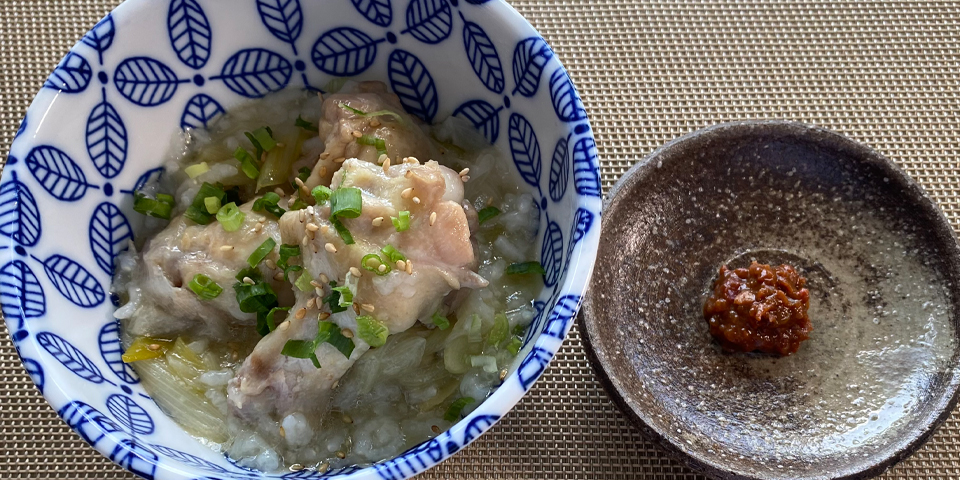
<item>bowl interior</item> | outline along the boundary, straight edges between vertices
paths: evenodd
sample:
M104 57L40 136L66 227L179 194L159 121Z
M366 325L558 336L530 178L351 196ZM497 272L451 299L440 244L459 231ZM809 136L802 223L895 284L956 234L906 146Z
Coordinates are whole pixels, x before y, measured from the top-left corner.
M454 114L468 120L503 152L504 168L513 170L535 193L541 228L538 240L547 285L537 303L539 315L525 337L525 347L500 389L454 427L395 459L365 469L349 468L321 476L353 475L358 478L406 478L427 469L465 446L507 413L544 370L568 331L593 264L599 233L600 187L596 145L580 99L560 62L537 32L506 3L497 1L392 0L322 2L205 0L129 0L97 24L62 60L34 100L13 143L0 187L0 244L0 298L8 328L28 372L54 409L89 443L123 467L148 478L259 477L191 439L155 405L139 384L136 372L122 362L110 286L114 258L138 232L141 220L132 210L132 191L155 174L179 129L206 126L240 103L285 88L323 89L334 78L383 81L400 96L405 109L430 123ZM322 475L304 470L297 479Z
M888 160L850 140L816 128L779 122L720 125L685 137L661 149L625 176L608 201L597 270L609 274L594 276L583 322L593 361L617 402L650 435L710 475L726 478L831 478L874 474L911 452L949 412L957 389L958 297L954 287L960 266L957 246L947 221L922 191ZM724 352L711 337L701 310L720 266L745 267L752 261L793 264L808 280L813 333L796 354L786 357Z

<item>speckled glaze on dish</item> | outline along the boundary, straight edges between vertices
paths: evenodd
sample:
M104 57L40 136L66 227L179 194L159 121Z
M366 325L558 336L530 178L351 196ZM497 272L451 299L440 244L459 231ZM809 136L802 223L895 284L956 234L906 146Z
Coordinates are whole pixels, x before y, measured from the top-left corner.
M865 478L876 474L913 452L947 416L956 401L960 297L953 287L960 277L960 253L948 222L920 188L888 160L864 146L825 130L798 124L768 121L718 125L669 143L628 172L608 196L596 271L580 322L590 357L615 402L651 437L702 472L717 478ZM808 280L814 330L797 354L787 357L723 352L710 335L701 310L719 266L744 267L753 259L766 263L792 263Z

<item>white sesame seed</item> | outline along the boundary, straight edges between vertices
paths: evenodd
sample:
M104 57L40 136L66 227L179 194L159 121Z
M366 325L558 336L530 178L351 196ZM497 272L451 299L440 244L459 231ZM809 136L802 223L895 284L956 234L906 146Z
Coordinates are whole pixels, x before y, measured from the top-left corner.
M320 229L320 233L324 235L326 235L329 230L330 227L329 226L324 224L325 225L321 225Z
M379 272L381 273L385 272L387 267L386 266L385 264L381 264L377 267Z
M354 337L354 333L349 329L344 328L346 329L342 329L342 333L344 337L348 338L352 338Z
M158 344L149 344L147 348L152 351L157 351L162 347Z
M289 328L290 323L288 320L284 320L278 327L278 329L283 330L285 330Z
M261 232L263 228L263 224L262 223L258 223L254 228L254 232L259 233Z
M416 196L415 195L412 199L412 201L416 204L420 204L421 202L420 198Z
M306 304L306 308L311 309L315 307L316 305L317 297L313 297L308 300Z
M325 246L325 250L331 253L335 253L337 252L337 248L331 243L326 243Z
M371 304L361 304L361 308L366 311L369 312L374 312L375 310L375 306Z
M306 313L306 308L301 308L296 312L295 317L297 319L302 319L305 317Z
M272 269L276 269L277 267L276 263L272 260L270 259L266 259L264 263L265 263L268 268Z
M429 225L432 226L433 226L437 218L437 214L436 212L432 212L430 215L429 220Z
M329 279L326 274L322 273L319 276L320 283L327 284L329 283Z
M362 277L362 274L358 268L354 266L351 266L349 270L352 275L356 277Z
M356 130L355 130L351 133L354 138L358 138L362 137L362 133Z
M389 169L391 165L391 160L388 156L388 158L384 159L382 163L383 169L384 174L387 174Z
M245 277L247 276L243 277L242 282L249 285L253 285L255 282L249 277Z
M401 192L401 198L405 199L409 199L413 194L413 187L408 187Z
M342 163L347 159L344 157L341 157L334 159L334 163Z
M299 188L304 188L305 186L304 182L298 177L295 177L295 180L294 180L296 184ZM462 175L463 175L462 171L461 174Z
M372 119L369 123L370 126L374 128L376 128L380 126L382 124L376 119Z
M460 176L463 176L468 174L470 170L469 168L463 168L459 173Z
M300 210L299 213L299 219L300 223L303 223L305 220L305 214L303 210Z
M231 245L222 245L220 248L221 251L231 251L235 248Z
M412 262L411 260L407 260L406 263L406 273L412 275Z
M462 182L465 183L467 183L470 179L470 177L466 175L460 177Z
M272 277L277 281L281 281L284 280L284 276L283 272L279 271Z
M305 228L309 231L314 232L318 231L320 228L319 226L313 223L307 223Z
M381 217L377 217L372 220L372 225L375 227L379 227L382 223L384 219L382 216Z
M310 283L310 285L316 288L319 288L323 286L315 280L311 280Z
M301 245L305 247L309 244L310 240L307 235L304 235L304 236L301 241Z
M318 319L321 320L325 320L330 317L330 313L328 312L322 312L318 315Z
M405 262L402 260L397 260L396 263L398 269L401 270L405 270L406 266Z
M315 215L315 210L313 206L311 205L307 207L307 211L306 213L312 216L313 215Z
M325 160L330 156L330 153L328 152L324 152L319 155L320 159Z
M276 187L274 191L276 194L281 196L285 195L285 193L281 188L277 187Z

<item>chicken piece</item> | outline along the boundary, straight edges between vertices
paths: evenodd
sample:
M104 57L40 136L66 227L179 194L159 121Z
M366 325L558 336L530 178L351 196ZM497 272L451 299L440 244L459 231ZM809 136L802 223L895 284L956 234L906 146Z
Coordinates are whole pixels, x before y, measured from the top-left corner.
M380 155L375 146L363 145L357 142L359 136L368 135L384 140L388 157L396 162L409 156L426 160L436 158L439 153L420 127L422 124L419 119L406 113L396 95L388 92L386 85L380 82L362 82L354 93L338 93L326 97L322 106L319 133L325 144L325 148L306 183L310 189L318 185L329 185L333 175L340 167L340 162L347 158L356 158L377 164ZM400 118L390 115L372 117L361 115L340 106L342 104L365 113L388 111L396 113Z
M271 442L280 442L278 426L288 415L301 414L307 418L318 418L327 408L330 397L329 393L337 382L363 353L369 349L368 345L357 337L353 338L355 347L349 359L329 343L321 343L316 350L316 355L322 368L317 368L311 360L291 357L280 354L288 340L313 340L317 334L319 310L312 304L307 309L308 295L299 293L300 299L286 320L259 342L228 385L228 403L232 415L255 427L259 434ZM357 332L356 315L351 308L325 319L335 323L341 328ZM302 308L304 313L297 314Z
M461 203L463 199L463 185L457 173L432 161L422 165L414 161L389 167L386 171L374 164L350 158L334 178L332 188L355 187L361 189L363 201L361 216L340 221L351 233L356 244L346 245L329 220L329 203L303 215L287 214L280 221L282 237L288 242L301 243L305 235L310 243L303 253L304 267L314 276L324 274L332 280L342 280L353 267L361 273L354 302L366 306L373 316L388 326L392 334L409 329L418 319L428 319L438 308L447 294L462 287L482 288L488 283L474 271L476 264L467 218ZM361 258L370 253L378 253L393 271L382 276L361 268ZM411 268L390 262L380 250L390 244L408 259ZM390 219L403 210L410 211L410 225L407 231L397 232ZM310 232L310 224L319 226L315 232Z
M226 232L217 221L207 225L198 225L182 216L175 218L168 226L149 241L130 274L132 278L129 304L117 311L117 318L126 318L126 331L133 335L166 338L181 336L227 341L241 335L234 327L256 325L256 314L241 312L232 287L236 282L237 273L248 266L247 257L269 237L280 243L280 235L277 222L259 213L251 212L252 201L239 207L246 215L242 226L236 232ZM205 274L224 290L219 296L211 300L202 299L187 286L196 274ZM262 263L259 268L283 302L289 304L293 300L289 286L283 287L284 281L274 279L275 272ZM276 261L277 254L273 253L266 258Z

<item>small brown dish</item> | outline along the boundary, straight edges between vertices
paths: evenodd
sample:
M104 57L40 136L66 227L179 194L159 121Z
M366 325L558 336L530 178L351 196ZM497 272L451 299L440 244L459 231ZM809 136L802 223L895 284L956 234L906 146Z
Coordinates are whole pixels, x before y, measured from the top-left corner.
M952 412L960 383L960 250L947 220L916 183L890 161L863 145L816 127L774 120L717 125L666 144L624 175L606 198L598 262L579 323L590 359L611 397L645 434L695 469L717 479L814 479L863 478L875 476L915 451ZM796 353L787 357L725 352L711 336L702 310L720 266L745 267L753 260L769 264L792 264L808 281L812 332Z

